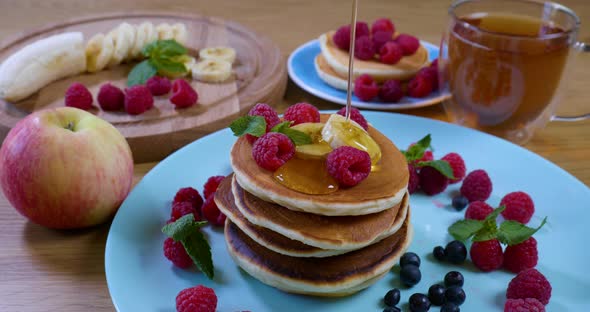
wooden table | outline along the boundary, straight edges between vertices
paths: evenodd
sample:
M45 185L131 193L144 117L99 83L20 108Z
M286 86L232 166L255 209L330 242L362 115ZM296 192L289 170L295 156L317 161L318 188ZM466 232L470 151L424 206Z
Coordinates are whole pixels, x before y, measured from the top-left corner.
M104 274L104 248L109 224L81 231L52 231L27 222L0 195L0 311L113 311ZM106 0L102 1L47 0L43 1L21 0L2 0L0 4L0 40L18 31L86 14L136 9L186 11L235 20L277 42L286 56L299 45L327 30L346 23L349 17L349 5L342 5L345 1L333 0L297 1L251 0L234 1L228 0L207 1L199 0L188 1L174 0L161 1L149 0L125 1ZM586 184L590 185L590 121L574 123L552 123L537 135L526 147L562 167ZM438 42L446 21L446 9L451 1L439 0L405 1L365 0L360 2L360 20L371 20L385 15L392 17L399 29L405 29L431 42ZM590 55L580 56L565 95L564 110L571 111L590 110L589 73L584 71L590 69ZM275 104L282 112L288 105L302 101L314 103L321 109L336 109L341 107L307 94L290 81L284 101ZM590 43L590 7L585 0L561 0L564 4L575 10L584 23L579 36ZM412 110L403 113L446 120L441 105L428 108ZM157 163L137 164L135 170L136 182Z

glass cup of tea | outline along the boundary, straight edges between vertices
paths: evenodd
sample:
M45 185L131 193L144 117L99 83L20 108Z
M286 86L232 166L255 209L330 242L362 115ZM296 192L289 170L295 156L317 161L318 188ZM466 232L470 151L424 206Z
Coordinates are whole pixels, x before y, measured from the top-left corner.
M576 120L589 118L590 115L564 117L554 116L568 72L575 54L580 51L588 51L588 45L576 41L580 23L579 19L573 11L557 3L532 0L459 0L449 8L449 23L442 40L438 64L442 90L452 95L443 105L451 121L499 136L518 144L524 144L531 138L534 131L546 125L549 120Z

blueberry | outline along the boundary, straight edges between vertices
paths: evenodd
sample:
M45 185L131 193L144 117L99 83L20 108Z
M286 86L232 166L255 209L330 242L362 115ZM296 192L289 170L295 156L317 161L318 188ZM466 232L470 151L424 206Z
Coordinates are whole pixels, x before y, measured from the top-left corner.
M455 240L447 244L445 248L445 254L449 262L456 264L460 264L464 262L466 258L467 252L465 245L462 242Z
M447 302L442 306L440 311L443 312L460 312L460 308L456 304L449 302Z
M464 291L461 287L457 286L454 286L447 288L445 292L445 297L447 301L453 303L457 305L461 305L465 300L466 299L466 295Z
M428 293L428 297L432 304L438 306L442 305L446 301L445 294L445 289L442 285L438 284L434 284L429 288Z
M439 261L445 261L446 257L445 250L442 246L436 246L433 250L433 256Z
M384 303L388 306L392 307L398 304L400 300L400 291L396 288L388 291L384 297Z
M444 284L446 287L457 286L462 287L464 284L464 279L463 275L459 272L455 271L450 271L445 275L444 280Z
M409 297L409 305L410 311L415 312L425 312L429 310L431 305L431 304L427 296L423 294L417 293L414 294Z
M418 255L412 252L407 252L401 257L400 262L400 266L403 267L407 265L414 265L417 267L419 267L421 263L421 261Z
M403 284L410 287L415 285L419 283L421 279L421 273L418 267L414 265L407 265L403 267L402 268L400 272L400 278Z
M459 196L455 196L452 200L452 205L457 211L461 211L462 210L469 204L469 200L465 197L461 195L457 195Z
M401 312L401 310L397 307L387 307L382 311L385 312Z

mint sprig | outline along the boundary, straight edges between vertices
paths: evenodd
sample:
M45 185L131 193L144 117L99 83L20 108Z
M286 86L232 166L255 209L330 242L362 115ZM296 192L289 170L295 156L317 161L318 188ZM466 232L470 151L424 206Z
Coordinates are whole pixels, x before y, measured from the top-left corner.
M127 83L128 86L143 84L150 78L159 73L163 75L184 74L187 70L182 60L186 58L187 49L174 40L158 40L146 45L142 50L142 54L147 58L133 67L128 76Z
M204 221L199 222L195 221L193 214L187 214L174 222L166 225L162 228L162 232L173 239L175 241L180 241L188 254L196 265L209 279L212 279L214 275L214 267L212 258L210 245L199 228L208 223Z
M291 122L286 121L280 123L273 127L270 131L284 134L290 138L295 145L302 145L309 144L313 143L311 137L307 134L301 131L293 129L290 126Z
M423 157L425 152L429 149L431 149L431 135L427 133L427 135L411 146L406 151L402 151L402 153L406 158L407 162L410 163L420 159Z
M443 160L434 160L432 161L426 161L418 162L415 166L422 167L428 166L437 170L438 171L446 177L450 179L454 179L453 170L449 163L447 161Z
M458 221L451 225L448 229L449 234L458 240L465 241L471 238L474 242L491 240L492 239L498 239L501 243L509 245L515 245L523 242L536 233L546 222L547 217L543 221L537 228L531 228L516 221L508 220L503 221L498 227L496 220L500 213L505 210L505 206L500 206L487 216L484 221L468 219Z
M248 134L259 137L266 133L266 120L261 116L254 116L246 115L235 120L230 124L230 128L235 136L241 136ZM291 128L289 120L278 124L271 129L270 132L275 132L285 134L296 145L312 144L312 138L307 134L298 130Z

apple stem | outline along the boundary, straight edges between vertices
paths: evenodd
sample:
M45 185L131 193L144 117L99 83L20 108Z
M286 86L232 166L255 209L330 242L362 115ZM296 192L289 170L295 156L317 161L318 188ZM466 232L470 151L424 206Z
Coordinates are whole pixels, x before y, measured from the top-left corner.
M67 129L71 131L74 131L74 123L70 121L70 122L67 123L66 128Z

